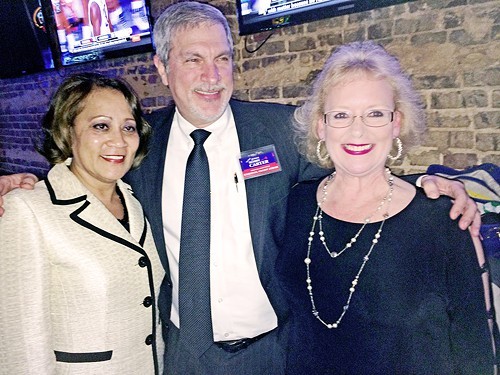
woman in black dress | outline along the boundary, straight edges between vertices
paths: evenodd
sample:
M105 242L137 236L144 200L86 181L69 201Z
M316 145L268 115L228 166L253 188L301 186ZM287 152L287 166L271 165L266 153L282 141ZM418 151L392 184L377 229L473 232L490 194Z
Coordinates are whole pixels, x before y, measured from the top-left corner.
M410 146L417 143L425 128L424 116L419 97L401 68L397 59L372 42L356 42L339 48L332 55L316 80L312 96L296 113L299 147L312 162L324 167L335 167L335 172L320 181L298 184L290 195L285 243L278 258L277 269L291 307L291 324L287 366L289 374L480 374L493 372L493 357L480 270L472 239L449 218L450 202L447 198L429 201L420 190L393 175L386 166L388 159L400 158L403 144Z

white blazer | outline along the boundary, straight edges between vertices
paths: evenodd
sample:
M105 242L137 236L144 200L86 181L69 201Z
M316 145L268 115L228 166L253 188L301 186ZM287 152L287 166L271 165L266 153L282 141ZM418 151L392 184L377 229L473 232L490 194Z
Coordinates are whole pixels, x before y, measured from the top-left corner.
M119 180L118 185L124 196L129 215L130 234L95 196L90 193L62 162L51 169L46 180L37 183L33 191L17 189L5 197L5 213L0 222L0 374L150 374L161 373L164 347L156 302L164 272L140 204L133 195L130 186Z

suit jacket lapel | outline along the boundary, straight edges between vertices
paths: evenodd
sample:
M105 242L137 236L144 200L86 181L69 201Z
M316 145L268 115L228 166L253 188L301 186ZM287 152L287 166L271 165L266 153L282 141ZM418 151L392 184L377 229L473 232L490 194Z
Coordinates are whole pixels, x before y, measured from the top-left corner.
M142 216L142 212L138 213L138 209L133 207L134 205L130 204L132 209L129 213L129 217L134 217L133 220L137 237L133 237L104 206L100 201L87 190L69 170L65 164L61 163L52 168L47 177L46 185L50 193L53 205L64 205L68 206L70 218L77 223L94 232L113 241L118 242L144 255L144 250L137 244L145 230L144 223L138 224ZM124 192L124 195L128 196L129 192ZM125 189L125 183L121 187ZM129 201L131 197L127 197Z
M262 199L262 197L268 197L271 186L268 178L259 177L245 180L245 185L247 197L247 203L252 241L258 270L262 272L266 259L264 251L265 247L265 240L264 233L267 233L266 226L271 225L267 218L267 214L270 203L268 199ZM248 151L256 148L273 144L273 140L267 131L266 126L256 118L255 113L249 113L239 106L238 102L231 101L231 106L237 130L241 151Z
M127 207L129 218L130 234L142 247L145 241L145 237L147 233L147 225L145 219L144 213L142 207L137 200L133 196L132 190L130 186L121 181L118 181L118 185L124 196L125 203Z
M150 223L160 259L165 270L168 274L169 269L166 249L163 229L162 210L162 190L167 146L175 109L175 105L170 105L164 109L156 111L146 116L146 120L153 126L153 135L150 141L150 150L144 163L136 170L130 172L127 176L134 188L134 193L138 198L142 205Z

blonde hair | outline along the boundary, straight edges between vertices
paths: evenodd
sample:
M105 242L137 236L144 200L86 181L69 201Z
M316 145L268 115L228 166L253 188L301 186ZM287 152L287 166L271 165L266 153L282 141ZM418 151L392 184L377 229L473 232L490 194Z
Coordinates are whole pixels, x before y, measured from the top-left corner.
M325 101L328 91L333 87L361 75L367 74L374 78L386 80L394 90L395 110L401 113L402 117L400 137L406 149L419 144L426 128L424 110L420 96L413 87L411 80L403 71L398 59L389 53L381 46L371 41L355 42L341 46L334 51L326 62L322 70L313 83L312 93L303 105L295 110L294 116L295 120L295 139L300 152L311 162L325 168L333 168L333 163L329 158L323 161L318 159L316 150L319 139L316 130L318 121L322 121L324 114Z

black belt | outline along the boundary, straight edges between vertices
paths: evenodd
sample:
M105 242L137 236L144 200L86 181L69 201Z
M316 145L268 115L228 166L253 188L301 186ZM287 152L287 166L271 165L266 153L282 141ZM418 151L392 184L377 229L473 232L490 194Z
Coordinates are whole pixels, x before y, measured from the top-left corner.
M273 330L266 332L252 338L244 338L236 340L222 341L215 342L215 345L229 353L234 353L246 348L251 344L261 339L270 333L274 331L274 328Z

